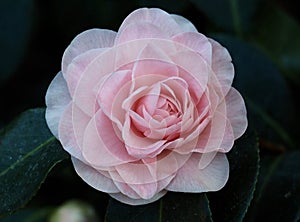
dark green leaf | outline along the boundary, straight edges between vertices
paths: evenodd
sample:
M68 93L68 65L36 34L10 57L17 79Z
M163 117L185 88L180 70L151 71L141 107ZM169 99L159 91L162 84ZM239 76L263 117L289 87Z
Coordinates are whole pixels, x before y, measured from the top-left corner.
M252 37L257 44L276 62L284 73L290 78L300 84L300 27L298 23L286 13L278 8L270 5L267 5L262 12L263 14L258 20L257 27L254 32Z
M23 58L29 39L33 21L33 0L2 0L0 3L0 28L1 32L0 39L0 47L1 51L0 58L1 63L0 76L0 83L6 79L15 71L17 67L21 62Z
M215 23L218 26L226 30L233 31L240 35L245 31L245 29L250 27L250 23L259 1L257 0L209 0L211 1L203 0L191 0L199 9L201 11L206 15L208 19Z
M113 199L110 199L106 215L106 222L119 222L128 221L132 222L137 221L142 222L147 221L152 222L179 221L200 222L198 221L208 222L212 221L211 217L211 213L209 208L209 204L207 198L205 194L198 194L176 193L170 192L161 199L153 203L145 205L139 206L132 206L121 203Z
M34 109L23 113L21 116L6 128L1 131L0 136L0 195L1 199L0 204L0 216L9 213L26 204L37 191L47 175L54 165L68 156L55 138L50 132L45 122L44 109Z
M17 212L1 220L1 222L44 222L48 221L49 214L50 215L53 211L53 209L51 208L44 208L40 209L36 208L27 208L29 209L24 209Z
M224 35L218 35L214 37L223 44L229 51L232 56L235 69L235 74L234 85L246 99L246 103L248 110L250 123L258 132L260 137L269 140L278 142L293 147L294 143L287 131L293 123L294 119L294 112L289 90L286 82L273 63L258 50L242 41L230 36Z
M212 222L211 213L208 200L206 194L178 193L173 193L169 192L162 200L162 221L179 221L200 222L198 221L205 222Z
M265 221L270 221L279 222L283 221L290 222L294 221L295 222L299 221L300 217L300 166L300 151L291 152L283 156L275 157L265 157L262 166L262 175L259 177L258 188L255 192L255 197L246 218L246 222Z
M235 145L228 155L230 166L229 180L223 189L217 192L212 193L208 193L208 196L214 221L220 221L224 222L228 221L233 222L242 221L246 213L252 199L256 184L259 169L259 165L258 142L255 133L248 131L243 137L236 141Z

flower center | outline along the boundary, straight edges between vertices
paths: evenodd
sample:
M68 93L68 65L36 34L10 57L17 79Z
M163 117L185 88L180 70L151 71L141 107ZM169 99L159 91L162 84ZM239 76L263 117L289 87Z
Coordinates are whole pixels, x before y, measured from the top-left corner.
M142 136L147 137L153 139L158 139L171 140L178 137L180 129L180 123L182 119L182 114L178 105L163 95L155 96L158 98L148 98L151 97L156 97L152 95L146 95L141 98L137 101L133 107L133 111L140 117L138 118L132 118L133 125L136 129ZM150 100L153 103L149 103Z

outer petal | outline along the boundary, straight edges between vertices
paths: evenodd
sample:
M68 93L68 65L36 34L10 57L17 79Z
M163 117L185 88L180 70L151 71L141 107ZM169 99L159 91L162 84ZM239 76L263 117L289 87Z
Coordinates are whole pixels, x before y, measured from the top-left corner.
M140 22L141 21L149 23L154 25L158 27L167 34L171 37L172 36L178 33L182 32L182 31L180 27L170 15L166 12L160 9L156 8L146 9L148 8L142 8L136 10L126 17L126 18L123 22L118 32L122 31L125 27L131 24Z
M208 78L211 73L210 74L210 69L206 62L205 61L199 54L194 51L191 51L187 49L188 50L182 51L181 51L173 55L172 54L172 59L175 64L177 64L179 69L180 69L179 73L179 77L183 78L188 84L190 93L196 104L197 104L205 90L207 86L208 80Z
M78 139L75 134L72 115L73 117L72 103L70 103L63 112L61 120L59 124L59 140L61 143L64 149L74 157L81 160L81 161L85 161L82 155ZM82 131L85 129L81 129Z
M127 163L131 161L135 161L136 159L128 155L123 142L121 142L115 133L111 122L105 114L100 110L99 110L91 120L86 129L84 134L82 151L83 155L87 162L92 165L98 169L103 169L120 164Z
M93 49L83 53L78 56L72 60L64 74L64 76L67 82L70 92L70 93L72 97L78 84L87 66L99 55L103 52L104 52L105 48L100 48L102 49Z
M52 81L47 91L45 101L46 99L46 107L47 105L46 114L46 120L49 128L53 135L57 138L58 138L58 128L60 119L65 109L70 102L71 100L66 82L61 72L59 72Z
M179 15L173 14L171 14L171 16L180 27L183 33L184 32L198 32L194 25L187 19Z
M140 22L133 23L128 25L117 33L117 36L115 40L115 44L119 44L130 41L143 38L154 38L163 39L167 39L171 38L158 27L155 25L142 21L138 21Z
M62 61L62 73L66 73L68 65L71 63L74 58L83 53L89 50L93 49L110 47L113 45L116 34L114 31L103 29L92 29L85 31L76 36L71 43L67 48L64 53Z
M226 95L229 90L230 90L234 76L234 68L233 66L231 57L227 49L222 46L217 42L211 39L209 39L209 40L212 45L212 69L216 75L216 76L220 83L223 91L223 94Z
M227 111L227 116L229 119L233 130L234 138L235 139L239 138L246 130L248 124L247 119L247 113L244 101L242 97L238 91L233 88L231 88L225 98Z
M201 154L193 154L189 160L185 164L177 173L174 180L165 188L170 191L181 192L190 192L195 193L212 191L216 191L221 189L226 183L228 179L229 173L229 164L225 154L218 153L209 165L203 169L199 169L199 162L201 159Z
M150 199L132 199L126 196L121 193L116 193L110 194L110 196L119 201L123 203L125 203L131 205L141 205L148 204L154 202L164 196L164 195L168 192L164 190L158 193Z
M118 188L115 185L111 179L105 176L98 171L91 167L83 163L77 159L73 157L72 158L72 162L77 173L85 182L94 188L100 191L108 193L115 193L119 192Z
M212 62L212 46L208 39L203 35L199 33L193 32L184 32L186 33L181 33L173 37L172 39L177 42L183 44L188 47L192 50L198 52L205 60L210 66Z
M234 137L231 125L229 120L224 114L216 111L211 122L200 135L198 139L198 142L195 149L193 150L196 152L203 153L207 153L215 151L226 152L228 152L232 147L234 143Z

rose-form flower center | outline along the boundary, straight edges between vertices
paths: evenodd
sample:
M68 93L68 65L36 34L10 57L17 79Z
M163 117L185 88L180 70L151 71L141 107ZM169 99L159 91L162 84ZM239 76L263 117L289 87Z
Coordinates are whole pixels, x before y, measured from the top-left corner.
M170 99L163 95L146 95L136 101L131 109L137 114L144 120L147 125L142 125L133 119L132 118L133 125L137 134L143 137L147 137L153 139L157 139L172 140L179 136L180 127L175 127L182 119L182 113L179 106L173 103ZM156 103L149 103L149 101L156 101ZM151 97L157 97L155 98L149 98ZM170 129L173 127L173 130Z

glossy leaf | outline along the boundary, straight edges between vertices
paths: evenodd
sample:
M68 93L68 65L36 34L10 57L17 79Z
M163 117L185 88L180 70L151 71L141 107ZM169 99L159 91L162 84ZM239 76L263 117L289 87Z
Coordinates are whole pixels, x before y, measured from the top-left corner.
M235 31L239 36L244 32L246 28L249 28L251 23L251 19L253 16L257 7L259 0L209 0L211 1L203 0L191 0L198 8L201 11L205 14L208 19L214 23L219 27L223 29L231 31Z
M162 221L179 221L200 222L198 221L205 222L212 222L211 213L208 200L206 194L200 193L202 194L186 193L173 193L169 192L162 200Z
M280 68L291 80L295 81L300 84L300 27L296 20L295 20L282 10L271 5L267 5L267 7L263 11L263 16L259 19L257 24L257 28L253 34L252 38L273 60Z
M229 180L223 189L217 192L208 193L209 200L213 218L216 222L220 221L225 222L235 222L242 221L251 202L256 185L257 178L259 170L259 162L258 143L256 134L249 130L241 139L237 140L232 150L229 152L228 157L230 165L230 169Z
M0 47L1 51L0 58L1 63L0 76L0 83L7 79L10 75L14 73L18 66L22 61L28 44L33 21L34 6L32 0L1 0L0 5L0 28L1 32L0 39Z
M299 173L300 165L300 151L295 151L282 156L273 157L271 156L266 156L263 160L261 177L260 175L257 189L255 192L255 197L249 211L246 216L247 222L264 221L272 221L277 222L284 221L288 222L299 221L300 217L300 171Z
M2 130L0 134L0 211L0 216L10 213L26 204L37 191L49 172L55 164L68 157L67 154L61 147L57 140L51 134L46 124L44 116L44 109L34 109L25 112L17 119L7 127Z
M200 222L198 221L208 222L212 221L211 217L211 213L209 208L209 204L207 198L205 194L198 194L178 193L168 192L164 197L157 201L153 203L145 205L139 206L132 206L121 203L113 199L110 199L106 215L106 222L130 221L147 222L179 221Z
M293 148L294 143L287 131L293 123L294 119L294 112L289 90L286 82L274 64L263 54L255 48L244 42L228 35L216 35L215 38L223 44L229 51L233 59L233 63L235 67L235 74L234 85L241 93L246 100L250 123L258 132L259 136L265 139L285 144Z
M52 213L53 209L51 208L45 207L47 208L40 208L42 209L36 208L31 208L23 209L1 220L1 222L17 222L15 221L24 222L43 222L48 221L49 215Z

